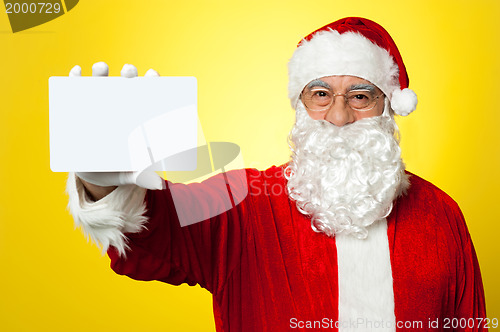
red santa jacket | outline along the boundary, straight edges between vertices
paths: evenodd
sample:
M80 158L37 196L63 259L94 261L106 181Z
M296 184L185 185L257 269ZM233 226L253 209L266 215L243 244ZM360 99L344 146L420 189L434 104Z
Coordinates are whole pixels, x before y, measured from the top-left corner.
M298 212L294 202L289 200L281 167L273 167L265 171L250 170L225 173L226 181L218 181L221 175L198 184L171 184L167 190L147 192L145 198L147 222L143 231L126 234L128 249L125 257L112 247L108 249L112 270L138 280L157 280L175 285L186 283L190 285L198 284L212 293L216 331L286 331L299 328L308 328L314 330L352 330L377 331L376 322L339 322L339 281L336 239L312 231L309 218ZM396 200L392 211L387 220L387 233L393 289L389 305L394 310L395 320L387 330L408 331L484 331L485 303L479 267L473 245L460 209L450 197L430 183L412 174L408 192ZM194 211L207 211L219 207L223 213L185 227L180 226L172 196L180 199ZM246 173L248 181L248 193L245 198L229 207L223 199L232 189L227 179L241 176ZM353 294L353 307L357 301Z

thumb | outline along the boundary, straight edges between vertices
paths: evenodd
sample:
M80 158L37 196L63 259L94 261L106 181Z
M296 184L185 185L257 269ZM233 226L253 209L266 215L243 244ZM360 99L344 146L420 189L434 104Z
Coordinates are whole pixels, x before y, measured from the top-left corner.
M141 172L136 172L136 178L135 183L139 186L147 189L156 190L162 190L166 188L165 181L158 175L153 171L145 171Z

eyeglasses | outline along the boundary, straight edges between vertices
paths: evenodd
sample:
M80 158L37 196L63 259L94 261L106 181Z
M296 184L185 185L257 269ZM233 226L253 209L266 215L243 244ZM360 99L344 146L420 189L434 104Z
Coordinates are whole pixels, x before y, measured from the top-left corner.
M372 91L360 89L358 90L351 90L344 94L338 93L336 94L328 88L315 86L311 88L306 87L302 92L300 97L305 107L311 111L324 111L329 109L334 103L337 96L343 96L348 106L354 110L359 111L369 111L375 107L379 98L382 94L375 96Z

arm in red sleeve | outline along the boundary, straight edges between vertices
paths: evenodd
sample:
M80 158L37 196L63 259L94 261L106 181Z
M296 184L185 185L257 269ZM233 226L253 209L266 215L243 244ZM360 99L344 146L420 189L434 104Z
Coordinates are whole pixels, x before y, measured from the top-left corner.
M239 263L241 252L241 244L245 235L244 225L249 213L249 199L244 199L247 193L246 174L243 169L217 175L203 182L187 185L171 183L165 191L148 191L145 197L147 221L144 225L146 229L140 232L125 234L128 248L124 257L113 246L108 249L112 269L119 274L123 274L138 280L157 280L177 285L184 282L190 285L199 284L213 293L222 288L231 272Z
M485 325L486 321L485 299L480 269L475 250L469 233L466 226L464 217L459 209L456 217L459 221L461 237L463 240L463 257L460 268L462 272L457 278L457 296L455 313L455 318L464 322L466 321L470 323L474 320L475 324L468 324L466 331L486 331Z

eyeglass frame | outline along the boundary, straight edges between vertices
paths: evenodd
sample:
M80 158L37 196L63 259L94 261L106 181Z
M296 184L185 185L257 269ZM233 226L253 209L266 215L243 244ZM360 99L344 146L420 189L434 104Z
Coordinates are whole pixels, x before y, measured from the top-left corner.
M374 104L369 108L365 109L359 109L355 108L350 105L346 96L349 93L359 91L365 91L370 92L370 90L366 89L355 89L349 91L345 93L333 93L332 98L332 100L329 105L322 109L318 110L313 110L307 107L305 103L303 102L302 98L304 89L299 96L299 100L301 100L303 104L306 109L311 111L312 112L322 112L326 110L330 109L335 102L335 98L339 96L343 96L345 104L346 104L353 110L361 112L366 112L371 110L376 107L377 104L380 97L385 95L383 92L374 98L375 100ZM322 88L329 90L333 92L333 91L325 87Z

